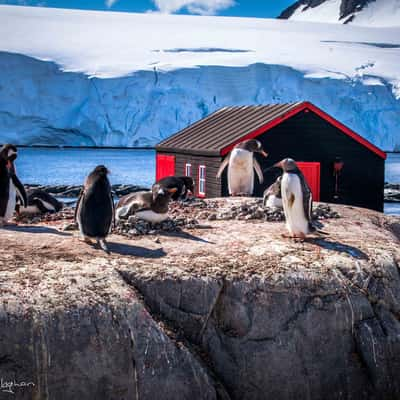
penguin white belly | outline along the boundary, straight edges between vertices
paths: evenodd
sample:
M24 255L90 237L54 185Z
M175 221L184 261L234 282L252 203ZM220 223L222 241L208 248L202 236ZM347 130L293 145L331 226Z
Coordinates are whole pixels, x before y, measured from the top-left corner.
M7 204L6 211L4 217L4 221L7 222L13 215L15 210L16 202L16 189L11 179L10 178L9 185L9 196Z
M230 194L252 194L254 186L253 153L243 149L234 149L231 154L229 163L228 172L228 188Z
M152 223L159 223L167 219L169 214L165 213L157 213L151 210L142 210L144 211L139 211L134 214L139 218Z
M309 231L308 221L304 213L303 196L300 179L296 174L284 173L282 180L282 199L285 217L286 219L286 226L290 234L296 236L302 234L306 235ZM290 200L294 195L294 200L293 204L290 204Z
M269 195L267 199L266 206L269 207L282 208L283 206L282 199L274 195Z

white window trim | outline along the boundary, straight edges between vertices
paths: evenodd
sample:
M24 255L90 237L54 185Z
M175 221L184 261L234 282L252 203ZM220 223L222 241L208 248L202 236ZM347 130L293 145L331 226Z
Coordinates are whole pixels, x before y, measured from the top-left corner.
M190 163L186 163L185 166L185 176L191 177L192 175L192 164ZM189 168L190 173L188 175L188 166Z
M206 194L206 166L204 165L199 165L198 174L198 191L199 195L205 196ZM202 179L201 175L201 171L204 171L204 176ZM203 191L201 191L202 185L203 182Z

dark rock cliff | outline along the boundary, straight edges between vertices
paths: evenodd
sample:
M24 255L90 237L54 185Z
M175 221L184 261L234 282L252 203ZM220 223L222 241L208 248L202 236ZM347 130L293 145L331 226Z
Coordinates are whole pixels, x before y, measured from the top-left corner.
M371 2L377 0L341 0L340 9L340 13L339 20L341 20L345 23L350 22L354 13L362 10L365 6ZM299 0L281 12L281 14L276 18L283 19L289 19L298 8L306 6L303 10L304 12L309 8L314 8L319 6L328 0Z
M0 256L0 376L2 380L0 398L11 396L6 389L12 390L14 399L116 399L284 399L340 399L391 400L400 398L400 383L397 378L400 367L400 274L399 221L374 212L348 207L333 206L343 217L325 222L329 236L297 244L279 236L284 228L283 223L255 221L213 221L207 227L176 235L148 236L130 240L115 236L110 237L111 256L106 255L49 226L28 226L0 230L2 249Z

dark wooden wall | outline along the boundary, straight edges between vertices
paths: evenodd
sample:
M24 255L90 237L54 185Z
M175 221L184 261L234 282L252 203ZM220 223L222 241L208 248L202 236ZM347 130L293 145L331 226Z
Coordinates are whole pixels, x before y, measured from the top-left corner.
M383 211L384 170L385 161L376 154L312 112L301 112L261 135L257 138L261 141L265 150L269 153L269 157L265 158L257 154L255 156L264 170L283 158L290 157L297 161L312 162L320 162L321 167L320 200L324 202L336 202ZM228 196L227 169L225 169L221 181L217 180L216 176L222 157L200 156L161 152L167 154L176 155L175 175L185 175L185 163L189 161L192 165L192 174L197 188L198 182L198 165L206 165L206 197ZM254 196L262 196L263 192L282 172L278 169L272 169L264 173L264 183L260 184L255 173ZM338 200L334 200L335 182L333 171L333 163L336 157L340 157L345 163L339 179L339 190L340 196Z
M192 178L194 179L196 187L195 192L197 196L198 186L198 169L201 164L206 166L206 198L221 197L221 180L216 179L216 175L221 161L221 157L209 156L201 156L178 153L174 153L160 152L160 154L172 155L175 156L175 176L185 176L185 164L189 162L192 166Z
M345 162L339 180L340 203L369 208L382 211L383 209L384 169L384 160L376 154L351 138L335 127L311 112L302 112L263 134L258 137L265 149L271 155L266 159L258 158L263 167L268 167L286 157L290 157L297 161L316 161L321 163L321 185L320 200L326 202L334 202L335 181L333 171L333 163L336 157L340 157ZM264 185L255 184L255 195L261 196L264 189L275 180L281 171L275 169L264 173Z

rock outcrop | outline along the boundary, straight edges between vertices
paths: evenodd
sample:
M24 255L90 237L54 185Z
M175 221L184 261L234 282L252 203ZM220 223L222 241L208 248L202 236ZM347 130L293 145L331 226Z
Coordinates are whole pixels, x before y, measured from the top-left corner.
M208 228L127 239L116 235L110 238L111 256L77 241L73 234L57 231L53 225L21 226L0 230L1 251L0 356L1 390L13 390L16 399L197 399L400 399L400 383L397 378L400 365L400 220L367 210L333 205L341 218L326 220L324 230L330 234L300 243L281 238L284 223L259 220L207 221Z

